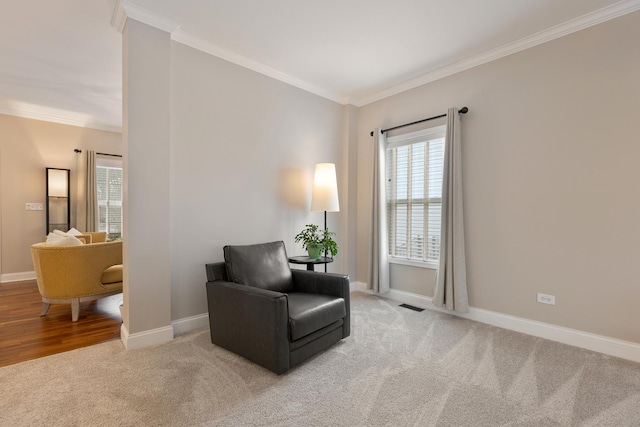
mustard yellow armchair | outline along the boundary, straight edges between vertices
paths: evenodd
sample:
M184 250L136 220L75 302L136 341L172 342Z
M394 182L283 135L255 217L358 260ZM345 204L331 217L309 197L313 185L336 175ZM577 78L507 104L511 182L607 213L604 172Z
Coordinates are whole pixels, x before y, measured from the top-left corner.
M42 297L43 305L41 317L47 314L50 304L71 304L72 312L72 321L77 321L79 316L79 306L80 302L90 301L116 294L121 293L123 288L122 275L122 241L97 243L75 246L52 246L41 243L31 245L31 252L39 291Z

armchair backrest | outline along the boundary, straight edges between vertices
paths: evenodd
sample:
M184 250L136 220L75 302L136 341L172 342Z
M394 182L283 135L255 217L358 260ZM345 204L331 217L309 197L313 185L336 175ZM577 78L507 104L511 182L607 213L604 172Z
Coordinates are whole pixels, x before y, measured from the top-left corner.
M91 242L87 242L90 243L97 243L106 242L107 240L107 233L105 232L85 232L84 234L91 236Z
M290 292L293 287L292 275L283 241L274 242L251 245L237 246L227 246L223 247L227 275L229 281L254 287L281 292Z
M78 235L73 235L83 243L88 244L106 242L107 240L107 232L85 232ZM46 242L47 237L46 235L45 240Z

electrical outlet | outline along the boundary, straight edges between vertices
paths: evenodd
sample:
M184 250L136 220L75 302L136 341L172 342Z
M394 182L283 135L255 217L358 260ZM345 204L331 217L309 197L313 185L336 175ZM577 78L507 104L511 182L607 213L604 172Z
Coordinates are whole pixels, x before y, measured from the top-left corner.
M25 208L25 210L37 211L41 211L44 210L43 203L26 203Z
M552 305L555 305L555 296L553 295L538 293L537 296L537 302L540 303Z

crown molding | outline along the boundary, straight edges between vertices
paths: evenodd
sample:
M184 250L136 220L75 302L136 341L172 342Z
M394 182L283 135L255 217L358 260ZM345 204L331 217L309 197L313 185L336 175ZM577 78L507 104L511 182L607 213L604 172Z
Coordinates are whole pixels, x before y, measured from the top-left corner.
M177 22L136 5L127 0L117 0L114 8L111 24L122 33L127 19L131 18L146 24L170 33L172 40L241 66L343 105L349 104L360 107L397 94L487 63L547 42L635 11L640 10L640 0L625 0L592 12L521 39L433 70L413 79L404 81L372 94L359 97L346 97L311 84L264 64L227 49L180 29L181 23Z
M283 82L306 91L341 104L346 104L347 100L345 97L311 84L259 62L224 48L185 31L178 29L171 34L171 39L177 42L212 55L232 63L259 73Z
M181 24L167 17L139 6L127 0L117 0L112 15L111 24L115 29L121 33L123 32L127 19L130 18L156 28L166 32L171 33L177 30Z
M345 97L316 86L259 62L239 54L180 29L180 23L136 5L127 0L117 0L112 15L111 24L117 31L122 32L128 18L138 21L170 33L172 40L196 49L267 76L314 94L344 105L348 101Z
M0 114L30 119L43 121L79 127L87 128L118 133L122 133L122 128L94 122L88 122L85 120L76 119L69 117L65 117L37 111L20 110L12 108L0 106Z
M120 0L116 0L112 14L111 21L111 26L115 28L119 33L123 32L127 17L123 6L122 5Z
M449 65L436 69L421 76L398 84L371 95L349 100L351 104L360 107L388 97L449 76L527 49L590 27L627 14L640 10L640 0L624 0L610 6L597 10L521 39L453 63Z

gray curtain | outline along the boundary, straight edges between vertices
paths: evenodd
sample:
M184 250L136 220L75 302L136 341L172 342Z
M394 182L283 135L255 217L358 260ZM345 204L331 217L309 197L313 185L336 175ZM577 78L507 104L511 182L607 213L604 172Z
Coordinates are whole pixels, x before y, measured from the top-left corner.
M440 252L440 256L433 301L434 305L458 312L468 312L468 295L467 290L463 210L461 151L461 139L460 118L457 108L449 108L447 115L447 121L443 173Z
M86 230L86 218L85 195L86 192L85 187L86 184L85 179L86 169L85 155L80 152L76 156L77 183L76 202L75 206L76 212L76 221L75 228L82 231Z
M94 151L87 150L86 163L86 231L98 231L98 211L97 188L96 163L96 155Z
M380 129L376 129L374 135L374 156L373 179L372 212L371 225L370 266L368 281L370 289L378 293L384 293L389 291L389 275L387 222L386 187L385 183L386 169L386 138Z

